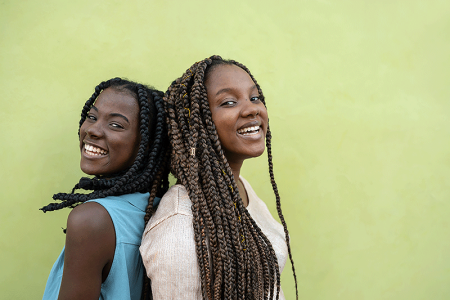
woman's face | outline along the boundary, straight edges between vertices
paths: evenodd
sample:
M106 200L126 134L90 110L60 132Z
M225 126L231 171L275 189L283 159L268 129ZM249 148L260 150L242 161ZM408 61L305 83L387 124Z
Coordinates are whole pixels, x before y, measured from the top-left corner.
M118 91L113 88L107 88L101 92L88 114L86 119L80 129L80 144L81 156L80 167L83 172L90 175L106 175L116 173L122 171L131 166L135 159L138 151L140 139L139 136L139 106L137 100L132 96L125 92Z
M237 66L224 64L215 67L211 70L205 83L209 105L212 114L212 118L227 159L230 164L236 163L241 164L244 159L260 156L264 152L265 146L265 138L267 131L268 121L268 117L266 108L260 100L258 91L256 86L247 72Z

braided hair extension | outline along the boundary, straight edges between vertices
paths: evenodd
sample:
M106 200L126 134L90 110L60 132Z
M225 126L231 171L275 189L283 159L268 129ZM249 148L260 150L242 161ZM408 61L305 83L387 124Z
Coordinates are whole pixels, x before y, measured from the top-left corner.
M52 198L62 202L52 203L40 209L44 212L58 210L67 207L73 207L88 200L137 192L150 192L149 202L145 219L146 223L152 210L153 201L156 196L160 197L167 191L169 184L168 180L169 164L169 146L165 121L165 114L162 97L162 92L144 85L119 78L113 78L99 84L92 95L86 102L82 110L79 125L78 135L80 136L80 129L100 93L107 88L113 88L119 92L128 93L136 99L139 105L140 124L139 129L141 138L137 155L134 162L127 170L111 175L106 178L99 176L92 178L82 177L70 193L56 193ZM93 192L86 194L74 193L76 189L92 190Z
M276 254L270 242L246 210L240 197L235 178L224 154L209 107L205 82L209 74L216 66L225 64L238 66L247 72L257 87L261 101L265 104L263 93L248 69L243 65L233 60L224 60L219 56L213 56L194 64L179 78L172 83L164 97L164 102L167 114L168 133L171 144L171 172L186 189L192 202L193 223L197 257L200 270L202 294L204 299L268 299L279 298L280 286L280 274ZM272 185L276 198L277 210L285 231L286 241L294 275L296 292L298 298L296 275L290 247L288 231L281 209L280 198L274 178L271 149L271 135L268 127L266 138L266 146L268 150L269 170Z

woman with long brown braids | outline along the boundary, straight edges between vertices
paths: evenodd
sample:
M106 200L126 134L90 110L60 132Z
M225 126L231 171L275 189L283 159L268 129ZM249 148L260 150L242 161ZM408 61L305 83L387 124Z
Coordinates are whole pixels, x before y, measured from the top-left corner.
M146 269L154 299L285 299L280 284L280 274L289 255L296 283L296 276L290 248L288 231L281 209L279 196L273 173L271 149L271 136L263 93L248 69L242 64L213 56L193 65L179 78L172 83L164 97L167 116L169 138L172 146L171 161L171 171L178 181L164 196L158 209L147 224L140 249ZM246 180L239 175L244 159L261 156L266 147L268 152L270 176L282 225L275 221L264 203L260 200Z

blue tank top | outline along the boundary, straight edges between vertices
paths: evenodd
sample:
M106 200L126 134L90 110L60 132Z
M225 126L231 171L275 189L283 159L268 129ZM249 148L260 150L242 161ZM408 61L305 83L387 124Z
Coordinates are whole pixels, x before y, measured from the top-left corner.
M91 200L88 202L96 202L103 206L108 212L114 224L116 239L116 246L112 265L107 278L101 285L101 291L99 299L110 299L131 300L140 299L145 271L139 251L142 236L144 229L144 220L145 210L148 203L149 193L135 193L119 196L112 196L100 199ZM43 300L54 300L58 298L63 273L64 261L64 248L54 264L49 276L43 296ZM160 199L158 198L154 201L156 206Z

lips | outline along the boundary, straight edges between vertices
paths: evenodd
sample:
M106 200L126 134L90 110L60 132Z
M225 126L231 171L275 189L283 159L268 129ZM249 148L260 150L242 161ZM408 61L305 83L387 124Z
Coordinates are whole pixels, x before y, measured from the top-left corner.
M248 135L257 134L260 130L260 126L251 126L243 128L242 128L238 130L237 129L237 133L245 136Z
M107 154L109 152L101 148L88 144L85 143L84 146L85 153L91 156L103 156Z
M237 135L238 134L242 136L247 136L256 135L261 132L262 128L261 125L262 125L260 121L256 120L243 124L237 131Z

